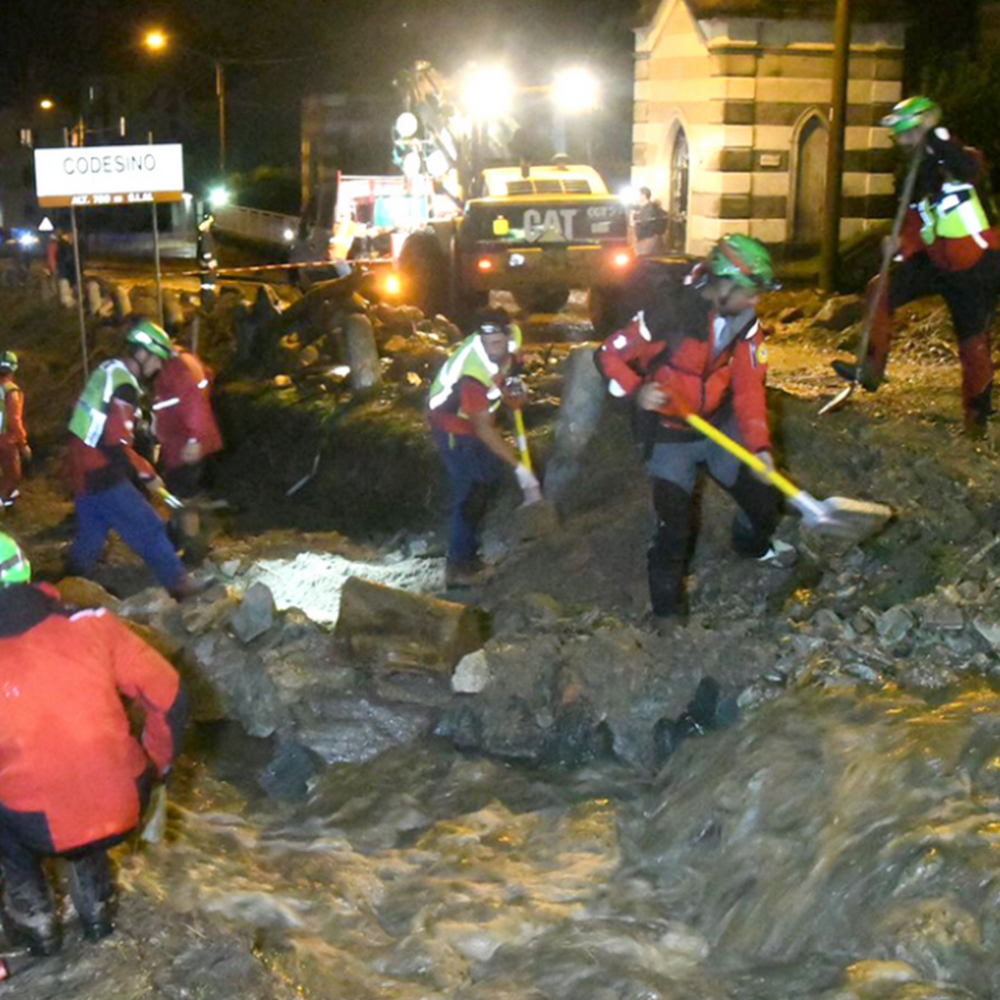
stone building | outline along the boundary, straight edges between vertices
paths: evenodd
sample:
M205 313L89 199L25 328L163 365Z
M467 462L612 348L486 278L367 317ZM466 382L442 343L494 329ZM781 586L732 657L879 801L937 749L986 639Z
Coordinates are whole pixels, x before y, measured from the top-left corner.
M834 0L659 0L648 5L648 16L636 37L633 185L648 185L670 215L670 249L698 254L725 233L749 233L788 256L807 255L818 248L822 224L833 70ZM845 240L894 215L893 152L887 131L878 122L900 97L905 36L904 5L896 0L854 0L841 235Z

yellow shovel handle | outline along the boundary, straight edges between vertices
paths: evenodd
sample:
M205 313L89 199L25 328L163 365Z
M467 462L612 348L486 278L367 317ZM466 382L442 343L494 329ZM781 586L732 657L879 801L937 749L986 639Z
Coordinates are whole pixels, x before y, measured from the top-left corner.
M522 410L520 409L513 410L517 441L520 455L521 462L528 470L533 472L532 462L528 445Z
M694 428L763 477L772 485L790 498L794 498L801 492L797 486L779 472L769 469L761 459L696 414L685 414L686 421Z

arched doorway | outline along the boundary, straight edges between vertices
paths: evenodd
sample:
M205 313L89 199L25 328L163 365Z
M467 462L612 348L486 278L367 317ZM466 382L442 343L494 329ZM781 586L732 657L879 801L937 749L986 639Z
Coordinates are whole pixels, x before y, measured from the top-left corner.
M792 231L792 242L802 248L814 248L820 244L822 236L825 199L827 155L829 137L826 121L817 113L813 113L799 130L795 151L794 209Z
M689 145L683 127L678 126L674 139L670 165L670 186L669 191L667 243L669 251L685 252L687 242L688 197L689 187Z

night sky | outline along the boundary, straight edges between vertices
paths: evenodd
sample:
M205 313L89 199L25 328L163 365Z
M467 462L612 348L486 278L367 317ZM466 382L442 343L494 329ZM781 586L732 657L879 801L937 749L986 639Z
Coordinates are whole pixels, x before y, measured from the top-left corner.
M486 3L422 0L148 0L4 0L0 22L0 85L4 103L33 102L41 95L53 95L67 108L78 103L81 79L94 74L134 74L182 82L193 103L202 102L208 116L212 105L211 62L178 49L154 59L137 44L148 27L162 27L187 46L231 60L226 73L233 166L245 168L260 162L294 163L297 155L299 104L302 93L345 90L389 95L392 78L419 57L427 59L449 74L471 61L504 61L520 81L527 84L547 83L560 65L586 60L603 75L607 104L616 109L612 120L621 122L632 86L632 31L640 0L496 0Z
M0 103L32 101L47 93L70 106L78 100L81 80L88 74L142 74L152 86L163 77L182 82L194 104L202 101L209 116L212 104L211 63L179 51L154 59L137 45L145 29L160 25L189 46L233 60L287 60L264 65L231 64L226 74L235 165L265 162L295 163L301 94L340 90L387 94L392 77L417 58L428 58L447 74L474 60L505 62L522 83L548 83L558 66L585 60L602 74L607 106L614 109L607 127L628 118L632 76L632 29L638 19L639 0L317 0L0 0ZM948 18L942 23L939 0L908 0L914 19L911 49L918 63L926 53L960 45L968 35L975 0L951 0Z

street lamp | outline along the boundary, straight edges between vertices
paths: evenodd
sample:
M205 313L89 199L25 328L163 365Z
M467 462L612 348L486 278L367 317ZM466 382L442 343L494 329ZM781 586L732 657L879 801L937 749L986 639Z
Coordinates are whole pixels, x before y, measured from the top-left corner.
M467 77L463 90L463 106L470 117L479 121L494 120L508 114L512 103L513 87L510 77L502 68L494 66L477 69Z
M219 58L186 45L174 42L178 48L211 61L214 65L215 79L215 89L218 111L219 145L219 172L225 174L226 145L225 82L223 61ZM166 49L171 38L161 30L155 29L146 33L142 41L144 47L154 54L160 53Z
M41 110L48 111L54 109L55 105L55 102L49 98L44 98L39 101L39 107Z
M572 68L564 71L557 76L554 83L553 96L558 107L563 111L569 113L589 112L595 110L597 103L599 86L596 77L589 71L583 68Z

